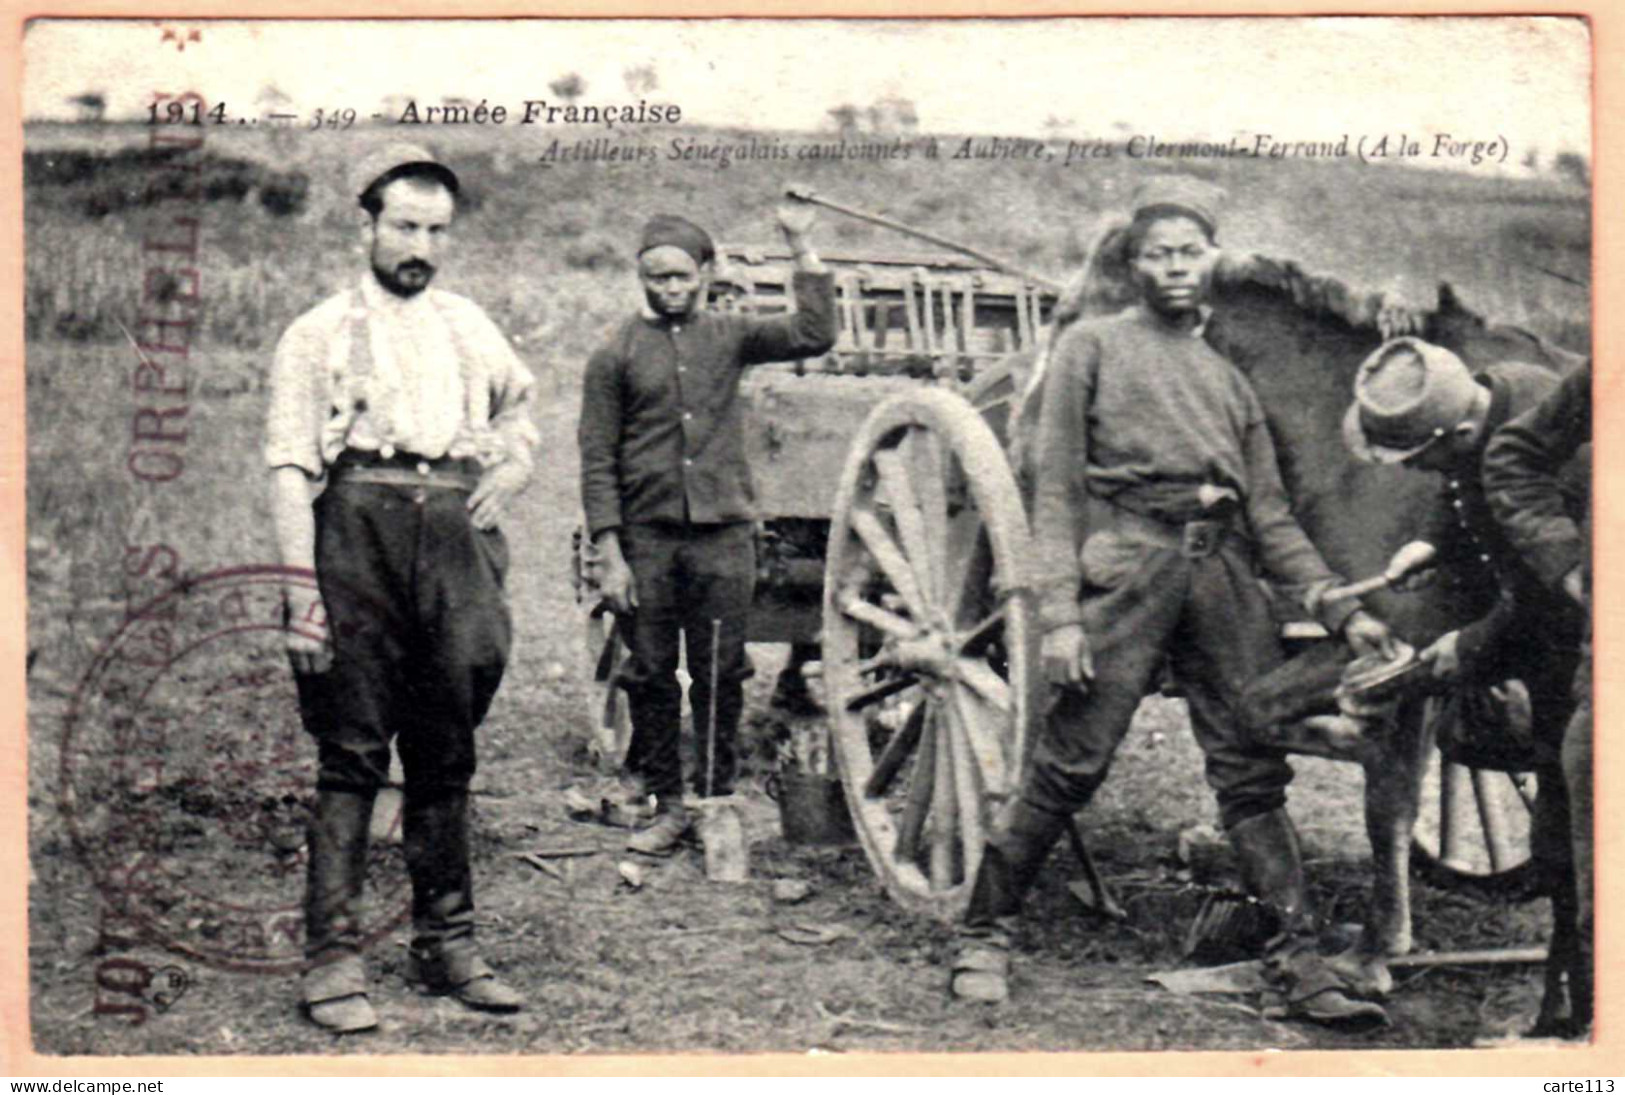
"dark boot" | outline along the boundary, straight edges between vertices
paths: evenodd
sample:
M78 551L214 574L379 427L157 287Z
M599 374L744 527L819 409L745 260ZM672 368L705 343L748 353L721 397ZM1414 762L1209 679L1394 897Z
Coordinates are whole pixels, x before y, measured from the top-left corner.
M475 950L474 915L468 827L468 797L466 792L442 792L429 797L408 789L403 812L403 847L412 884L414 937L410 951L413 978L434 994L451 995L472 1008L497 1011L517 1011L522 1004L521 996L500 981Z
M641 854L658 857L670 856L693 829L693 819L683 798L679 796L658 798L657 811L650 825L633 833L626 842L626 849Z
M1303 874L1300 845L1294 825L1283 808L1245 818L1229 831L1228 836L1236 852L1244 890L1267 908L1277 922L1277 934L1300 936L1314 933L1314 917L1309 905Z
M362 952L361 920L368 852L368 833L375 793L320 789L307 833L308 870L305 910L307 970L302 979L302 997L308 1016L318 1025L341 1034L376 1028L378 1020L368 998Z
M988 841L976 876L951 971L950 991L958 998L982 1002L1000 1002L1008 997L1009 954L1013 927L1025 895L1068 821L1067 815L1042 810L1018 799L1012 806L1004 826Z
M1005 825L989 839L980 865L965 919L967 927L987 927L1018 914L1025 895L1053 846L1068 822L1067 815L1049 812L1019 799L1012 805Z
M1284 808L1246 818L1228 831L1236 852L1244 888L1255 898L1277 925L1276 935L1265 945L1267 978L1284 999L1283 1018L1305 1018L1330 1025L1367 1026L1386 1024L1388 1016L1380 1004L1363 997L1382 993L1387 982L1385 969L1366 970L1355 957L1322 957L1317 948L1315 917L1309 903L1303 874L1301 852L1296 830Z
M628 707L632 728L625 764L627 773L642 781L647 794L653 794L659 802L680 799L683 793L682 761L680 747L681 693L676 691L674 680L671 688L642 685L627 689Z

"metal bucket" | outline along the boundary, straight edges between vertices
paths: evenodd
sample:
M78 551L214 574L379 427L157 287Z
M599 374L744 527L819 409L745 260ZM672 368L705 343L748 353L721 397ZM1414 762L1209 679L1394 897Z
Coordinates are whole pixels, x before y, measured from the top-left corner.
M787 766L768 777L767 794L778 803L783 838L790 844L840 846L854 844L857 839L840 780L804 772Z

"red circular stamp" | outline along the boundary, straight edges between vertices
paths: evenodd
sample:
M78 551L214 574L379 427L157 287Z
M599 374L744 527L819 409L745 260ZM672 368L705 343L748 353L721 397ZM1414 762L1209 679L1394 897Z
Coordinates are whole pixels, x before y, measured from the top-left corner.
M282 566L250 566L223 570L187 581L130 615L101 649L73 696L62 735L59 795L74 848L109 905L139 924L154 942L213 968L242 972L291 974L303 964L303 900L306 868L305 825L315 784L316 744L304 731L283 641L289 627L319 640L328 632L313 574ZM411 902L403 866L384 840L374 840L369 854L367 914L361 932L370 943L407 920ZM399 826L399 813L374 818L375 835ZM285 623L283 590L294 590Z

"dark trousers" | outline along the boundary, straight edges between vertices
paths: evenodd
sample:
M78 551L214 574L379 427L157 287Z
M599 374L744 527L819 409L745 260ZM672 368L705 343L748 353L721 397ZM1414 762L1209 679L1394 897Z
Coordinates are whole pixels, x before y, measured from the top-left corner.
M1186 692L1194 734L1204 754L1206 779L1216 793L1223 823L1227 826L1283 806L1293 773L1283 754L1251 745L1237 715L1242 687L1283 660L1274 619L1256 576L1249 544L1231 533L1210 556L1190 559L1182 548L1181 528L1119 509L1097 499L1090 502L1087 539L1080 555L1083 569L1082 609L1096 676L1085 694L1063 690L1039 731L1021 795L1033 806L1064 816L1083 808L1106 777L1113 755L1164 660Z
M623 527L620 532L623 553L633 574L638 603L626 637L631 653L618 681L627 690L633 731L626 762L628 770L644 779L649 792L669 801L682 795L682 762L680 746L681 687L677 677L680 637L687 654L690 705L698 752L693 784L696 794L731 794L736 774L736 738L743 707L743 683L752 673L744 646L755 581L754 532L750 522L713 525L651 523ZM712 702L712 659L713 621L717 622L715 757L706 752ZM707 764L714 765L707 788Z
M464 491L336 481L316 501L316 571L334 645L334 663L328 672L298 679L303 725L318 741L320 787L373 790L388 781L390 743L397 735L408 795L465 792L475 770L475 729L483 719L501 681L511 646L511 620L502 589L509 556L501 531L477 531L471 523Z
M1565 973L1573 1013L1589 1023L1591 996L1591 869L1590 728L1588 649L1583 612L1565 595L1533 596L1527 594L1499 641L1470 666L1467 686L1484 688L1512 677L1522 680L1528 690L1532 708L1538 789L1531 822L1531 855L1542 891L1550 897L1553 919L1543 1016L1560 1006L1559 980Z
M356 953L372 795L388 780L391 741L396 739L405 775L403 839L413 890L414 945L420 952L443 955L473 946L473 895L467 827L467 789L475 769L475 732L497 691L511 646L511 619L502 591L508 553L501 533L472 527L465 490L345 481L342 467L316 503L316 571L335 654L327 672L296 677L303 723L318 745L318 802L312 822L307 890L306 955L314 960Z

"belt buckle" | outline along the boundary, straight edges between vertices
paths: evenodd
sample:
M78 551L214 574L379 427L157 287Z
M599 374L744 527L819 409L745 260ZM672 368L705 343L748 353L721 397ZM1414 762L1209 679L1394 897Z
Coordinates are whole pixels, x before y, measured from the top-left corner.
M1222 540L1224 531L1222 523L1214 520L1201 519L1188 522L1183 526L1182 535L1181 552L1186 558L1197 559L1208 557L1216 552Z

